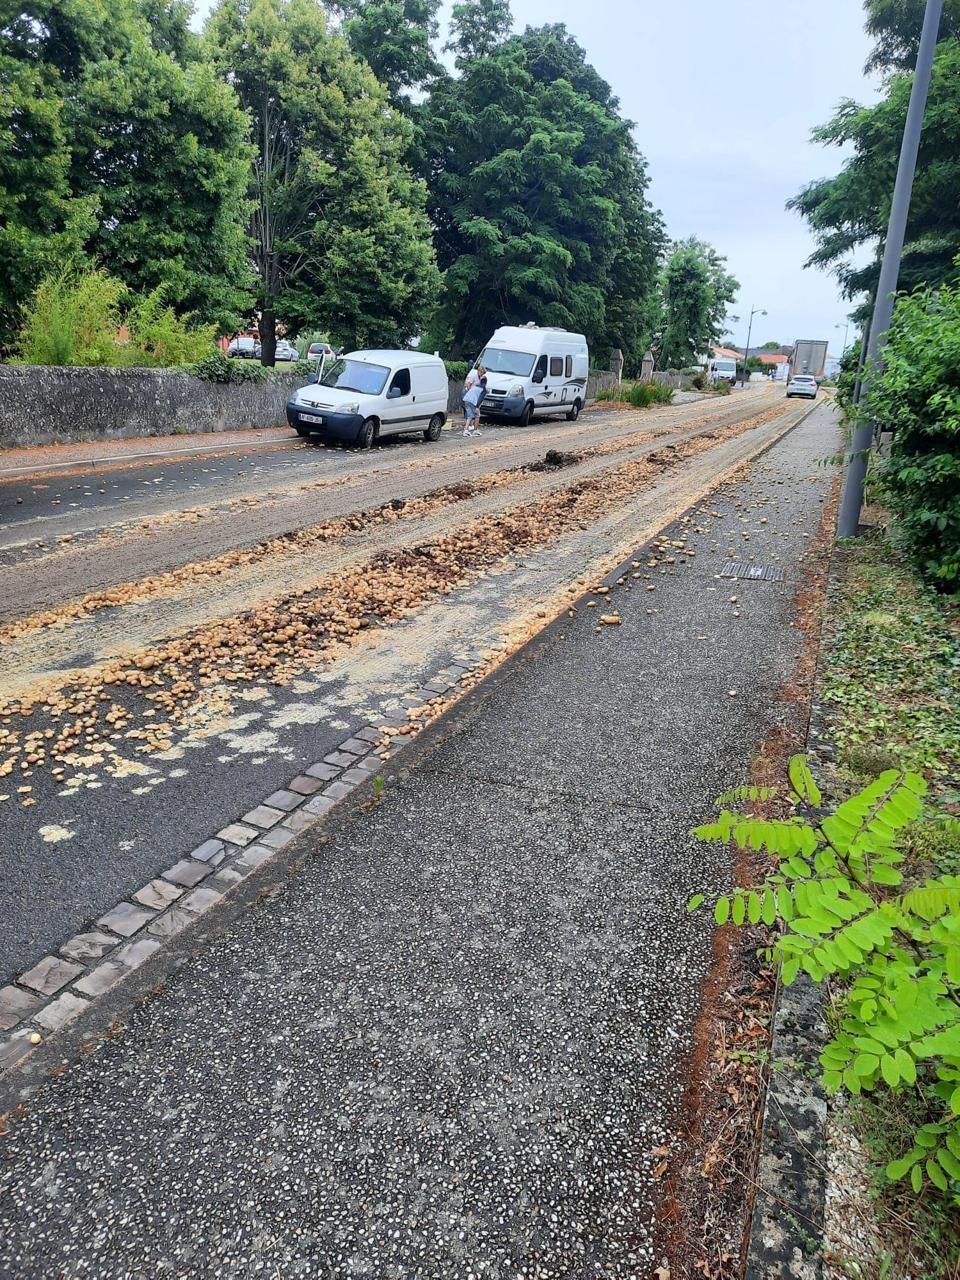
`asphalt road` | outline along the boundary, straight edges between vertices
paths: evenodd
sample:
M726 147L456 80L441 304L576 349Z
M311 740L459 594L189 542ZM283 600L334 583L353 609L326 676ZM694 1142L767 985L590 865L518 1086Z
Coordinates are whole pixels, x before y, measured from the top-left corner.
M0 1273L28 1277L244 1277L257 1275L498 1280L630 1280L650 1274L661 1145L675 1134L682 1070L710 954L712 922L685 910L690 893L725 887L731 876L726 851L694 847L687 834L722 790L745 779L751 759L769 735L802 712L778 696L790 682L802 644L792 610L834 476L816 461L837 451L833 414L822 408L755 464L747 478L714 494L670 535L696 553L646 582L611 573L602 608L618 610L622 625L600 628L590 607L565 615L506 664L390 771L381 803L302 838L305 869L206 948L116 1034L47 1086L13 1120L0 1175ZM734 558L784 568L786 581L730 582L717 576Z
M449 427L438 442L428 443L417 436L391 437L367 454L303 441L293 433L258 433L255 443L234 439L225 449L212 437L206 446L192 437L170 437L169 447L140 456L109 441L90 447L87 461L61 466L57 449L10 451L0 462L0 552L9 564L21 563L17 554L41 545L48 550L64 535L92 534L195 506L214 507L304 486L313 482L397 472L407 463L417 468L467 454L489 460L501 454L533 455L536 450L580 447L624 415L593 409L574 424L562 418L535 422L529 429L485 423L480 440L464 441L457 430ZM708 410L702 401L644 414L643 426L694 418ZM756 390L709 404L709 411L721 418L738 412L758 398ZM642 429L636 415L629 415L633 430Z
M686 505L688 478L703 486L715 463L710 453L651 490L649 481L622 501L611 501L606 516L498 565L496 573L462 584L454 595L421 603L401 625L374 628L361 644L332 661L308 662L284 685L263 678L240 686L213 685L205 689L166 751L140 755L137 736L150 727L148 704L136 690L110 690L110 697L132 717L105 748L78 747L59 776L40 766L0 780L0 971L3 980L22 971L220 828L241 815L311 762L320 759L363 723L398 707L400 698L464 650L492 648L519 627L532 626L571 581L605 563L667 509ZM553 476L540 474L409 522L320 544L316 552L269 554L213 581L192 579L172 593L105 607L79 620L63 620L6 640L0 668L6 689L30 676L55 696L132 644L134 652L148 652L174 632L192 634L230 598L230 611L282 609L286 591L321 582L338 555L360 566L379 548L445 537L479 514L487 520L557 486L582 484L581 468ZM436 452L412 444L362 458L341 452L319 453L317 465L341 469L338 483L297 498L299 520L304 500L314 515L355 509L393 492L421 492L456 475L477 476L540 455L554 428L546 426L540 439L520 432L476 444L445 438ZM99 573L134 578L157 560L164 534L132 527L87 548L54 551L15 571L2 601L32 575L39 584L77 594ZM654 415L612 414L580 427L578 442L614 444L658 423ZM29 717L11 714L0 719L0 730L32 732L58 724L41 699ZM259 516L226 510L218 525L235 543ZM702 407L691 404L659 418L662 431L690 428ZM173 562L208 546L188 524ZM751 442L745 437L717 447L717 459L732 459ZM317 556L314 577L293 580L311 554ZM288 527L291 508L271 508L281 530ZM588 465L617 467L620 453ZM751 411L765 410L772 402L758 396ZM177 504L176 492L161 490L164 502ZM719 422L731 414L724 402Z

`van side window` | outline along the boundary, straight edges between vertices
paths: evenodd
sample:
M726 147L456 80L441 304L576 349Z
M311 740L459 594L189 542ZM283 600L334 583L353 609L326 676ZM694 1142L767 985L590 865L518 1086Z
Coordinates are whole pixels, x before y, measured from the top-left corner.
M568 379L572 377L573 369L573 356L568 354L565 358L565 375Z
M401 369L396 371L390 385L390 390L399 389L401 395L409 395L411 390L411 382L409 369Z
M543 354L538 360L533 375L533 381L538 382L542 382L546 376L547 372L547 357Z
M563 372L564 364L563 357L557 356L550 357L550 377L557 377L563 376Z

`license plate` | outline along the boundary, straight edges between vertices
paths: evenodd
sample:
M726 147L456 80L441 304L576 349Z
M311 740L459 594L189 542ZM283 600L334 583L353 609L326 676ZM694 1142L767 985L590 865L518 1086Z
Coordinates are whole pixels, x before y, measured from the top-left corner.
M299 415L301 421L323 425L324 419L322 416L310 414L302 413Z

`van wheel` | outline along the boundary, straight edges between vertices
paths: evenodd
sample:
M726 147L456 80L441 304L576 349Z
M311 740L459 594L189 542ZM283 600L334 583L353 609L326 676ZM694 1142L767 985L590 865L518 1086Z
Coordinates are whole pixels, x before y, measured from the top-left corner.
M440 438L445 419L443 414L437 413L431 419L427 429L424 430L424 440L434 442Z
M524 404L524 408L518 420L518 424L523 427L525 427L529 425L534 407L532 402L528 401Z
M575 421L579 418L582 406L579 399L576 398L571 408L566 415L568 421Z
M364 421L359 431L356 444L359 448L367 450L371 448L377 439L378 433L378 423L375 418L371 417Z

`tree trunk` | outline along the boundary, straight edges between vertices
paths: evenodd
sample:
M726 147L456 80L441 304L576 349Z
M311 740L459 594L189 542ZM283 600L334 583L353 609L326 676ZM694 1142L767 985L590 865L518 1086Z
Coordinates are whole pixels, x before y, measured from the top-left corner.
M263 310L260 317L259 328L261 347L261 365L273 368L275 364L276 342L276 318L273 310Z

